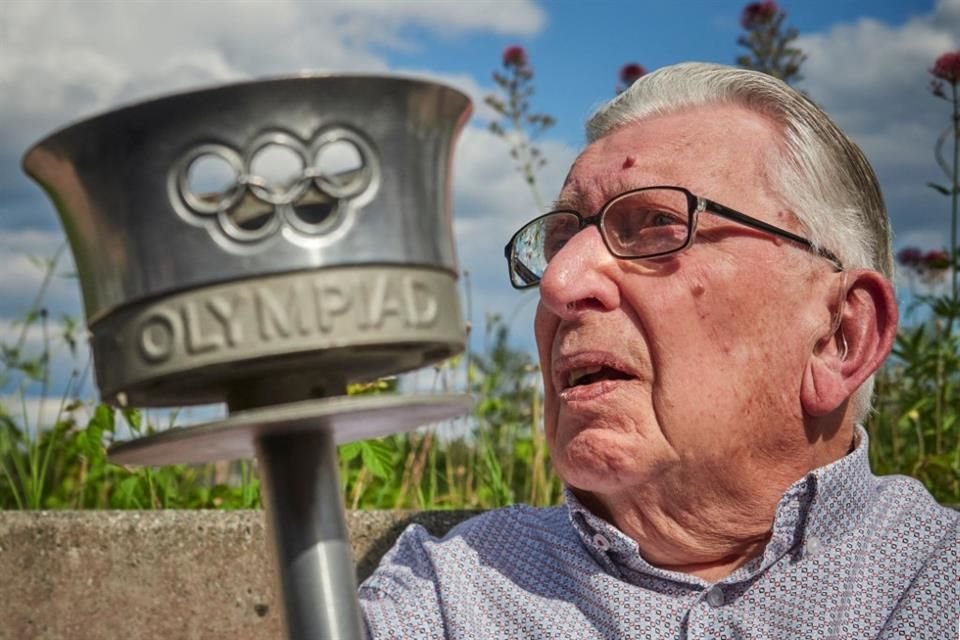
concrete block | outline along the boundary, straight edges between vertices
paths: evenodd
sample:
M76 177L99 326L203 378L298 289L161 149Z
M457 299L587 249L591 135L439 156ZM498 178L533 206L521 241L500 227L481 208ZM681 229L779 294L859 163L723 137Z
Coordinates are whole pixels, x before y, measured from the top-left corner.
M282 607L274 580L272 553L265 536L265 514L260 511L7 511L0 514L0 640L156 639L177 640L229 638L236 640L282 638ZM411 522L419 522L438 536L476 512L357 511L347 513L359 581L368 576L399 534Z

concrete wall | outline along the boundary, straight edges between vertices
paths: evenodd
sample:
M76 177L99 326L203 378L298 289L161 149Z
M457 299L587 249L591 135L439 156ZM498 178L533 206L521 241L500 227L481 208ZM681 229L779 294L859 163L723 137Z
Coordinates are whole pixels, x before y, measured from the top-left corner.
M266 540L264 514L259 511L44 512L0 511L0 639L157 639L174 640L227 638L237 640L282 638L281 605L274 582L271 552ZM401 531L411 522L419 522L439 536L472 512L348 512L348 519L359 581L367 576Z

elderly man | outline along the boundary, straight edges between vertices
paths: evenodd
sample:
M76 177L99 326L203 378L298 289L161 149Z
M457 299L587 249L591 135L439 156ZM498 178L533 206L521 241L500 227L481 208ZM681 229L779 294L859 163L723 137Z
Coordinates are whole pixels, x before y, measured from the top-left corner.
M565 506L543 509L515 506L468 520L440 541L416 527L408 529L359 591L368 629L377 638L949 638L957 635L960 526L959 514L938 505L914 479L872 476L861 421L869 409L873 374L891 349L897 322L888 220L874 174L860 152L816 106L778 80L758 73L706 64L683 64L650 73L599 111L587 125L589 144L572 166L553 212L532 219L513 236L506 250L514 287L540 287L535 328L544 381L546 434L555 468L567 487Z

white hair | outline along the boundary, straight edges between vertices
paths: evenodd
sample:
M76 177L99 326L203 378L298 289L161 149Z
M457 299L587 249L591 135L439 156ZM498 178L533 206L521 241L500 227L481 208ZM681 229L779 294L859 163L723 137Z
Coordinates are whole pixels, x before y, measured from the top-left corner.
M642 77L595 113L586 124L588 142L592 142L632 122L689 108L715 104L737 104L764 115L780 126L783 147L771 159L771 178L784 201L791 208L807 237L814 245L832 251L847 268L865 268L878 271L892 281L894 271L889 220L875 174L860 149L850 141L817 105L779 79L760 72L707 63L683 63L659 69ZM857 420L862 421L870 411L874 380L872 375L851 397L851 407Z

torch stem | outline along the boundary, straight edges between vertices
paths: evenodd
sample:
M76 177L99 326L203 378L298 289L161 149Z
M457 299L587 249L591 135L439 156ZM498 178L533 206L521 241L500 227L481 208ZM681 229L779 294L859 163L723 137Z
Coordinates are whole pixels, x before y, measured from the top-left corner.
M264 500L271 522L282 595L285 604L287 633L290 640L356 640L364 636L356 593L355 572L345 518L333 434L321 431L264 436L257 440L257 457L264 489Z

